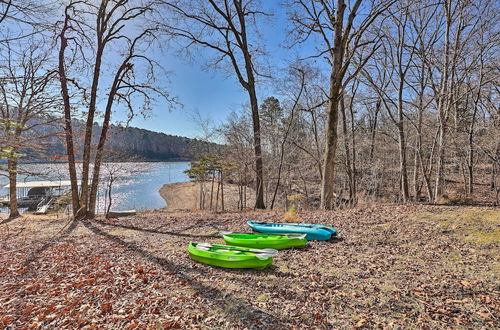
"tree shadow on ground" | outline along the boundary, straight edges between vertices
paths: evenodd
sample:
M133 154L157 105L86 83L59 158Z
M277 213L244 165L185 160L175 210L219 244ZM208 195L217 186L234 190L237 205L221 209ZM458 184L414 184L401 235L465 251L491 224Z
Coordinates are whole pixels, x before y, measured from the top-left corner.
M8 241L14 239L18 237L24 232L25 232L26 227L24 227L20 228L17 232L14 233L13 231L12 234L10 230L7 225L6 227L7 227L6 233L6 237L1 240L4 241Z
M197 272L201 274L203 272L196 270L183 270L170 261L164 258L158 257L143 249L135 243L126 241L99 228L90 221L86 221L82 224L93 233L104 238L112 241L135 253L141 257L158 265L187 283L205 298L210 300L219 305L225 313L227 318L236 323L240 322L244 324L248 323L248 316L252 314L252 317L261 321L263 329L271 327L275 329L283 328L288 329L287 325L290 321L279 316L265 311L239 299L232 294L213 287L210 287L198 281L187 273L192 272ZM158 232L173 235L179 235L176 233ZM141 230L139 227L130 228L130 229ZM180 235L190 237L193 235ZM142 230L148 232L152 232L149 230ZM255 323L250 326L255 327Z
M133 230L150 233L161 234L183 237L200 239L201 238L218 238L221 236L215 235L201 235L185 234L180 232L180 231L176 232L168 231L162 231L155 229L151 229L139 227L131 225L119 224L108 223L100 220L95 220L94 222L101 225ZM188 229L183 229L181 231L184 231Z
M204 227L208 227L219 232L221 229L217 227L212 223L208 223L203 219L198 219L200 220L196 220L196 223L183 228L176 231L176 233L180 233L196 228ZM169 226L170 225L169 223L165 223L160 226L155 228L155 230L158 230Z
M9 216L9 217L1 221L0 220L0 225L7 224L15 220L16 219L22 218L20 217L22 216L12 217Z
M50 248L54 246L69 236L78 226L79 222L75 220L72 220L62 228L55 236L51 238L44 244L39 248L29 254L26 259L22 267L29 269L30 265L34 261L45 251ZM25 275L29 272L24 272Z

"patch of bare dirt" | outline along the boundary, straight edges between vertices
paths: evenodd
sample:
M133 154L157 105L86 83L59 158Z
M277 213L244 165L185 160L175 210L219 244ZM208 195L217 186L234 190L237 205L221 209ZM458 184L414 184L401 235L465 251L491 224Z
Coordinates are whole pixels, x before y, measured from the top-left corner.
M193 210L200 209L200 184L197 182L179 182L177 183L171 183L163 185L159 192L166 202L167 206L167 210L173 211L178 210ZM239 197L238 185L225 183L224 186L224 206L226 210L238 210L238 195ZM211 187L210 182L204 183L205 199L205 207L208 208L210 203L210 195ZM248 207L253 207L255 200L253 190L247 188L247 203ZM215 184L213 194L213 209L215 209L215 202L217 194L217 187ZM221 210L222 197L222 193L219 192L218 210Z

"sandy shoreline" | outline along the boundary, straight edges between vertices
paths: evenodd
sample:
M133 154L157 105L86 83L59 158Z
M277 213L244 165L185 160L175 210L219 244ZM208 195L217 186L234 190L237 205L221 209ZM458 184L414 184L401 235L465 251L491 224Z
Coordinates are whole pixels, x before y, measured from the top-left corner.
M162 186L159 191L160 194L167 204L167 210L190 210L199 209L200 188L200 184L195 182L179 182L175 183L169 183ZM224 194L225 210L233 210L237 209L239 196L238 191L238 185L232 184L224 184ZM254 201L254 197L253 190L247 188L247 207L253 207ZM206 191L206 208L208 206L210 195L210 184L206 183L205 187ZM215 195L216 185L214 188L214 203L215 201ZM220 200L219 202L219 210L220 208Z

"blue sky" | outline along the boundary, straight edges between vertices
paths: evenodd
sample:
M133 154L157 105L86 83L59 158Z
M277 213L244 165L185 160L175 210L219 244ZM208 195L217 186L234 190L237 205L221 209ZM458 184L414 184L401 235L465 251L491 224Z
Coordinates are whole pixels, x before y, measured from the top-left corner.
M211 57L208 51L201 51L196 53L196 57L189 61L182 59L172 47L168 44L166 48L172 49L170 53L157 51L147 55L156 59L170 74L162 80L167 81L168 91L171 95L176 97L183 106L178 106L169 112L167 104L157 104L147 118L136 116L129 125L141 128L173 135L192 137L200 137L199 127L193 119L194 112L198 112L203 118L210 118L214 124L222 124L232 111L239 110L248 103L248 96L237 80L233 72L229 73L215 70L208 72L202 69ZM279 0L260 0L265 11L272 14L271 18L260 20L261 24L258 28L264 40L260 40L259 44L263 44L268 55L265 60L272 65L272 69L277 77L287 63L297 57L300 51L301 55L312 50L305 45L300 45L291 50L283 47L286 42L288 26L286 9L281 5ZM259 103L268 96L279 96L277 91L273 87L273 83L269 80L260 82L257 89ZM127 119L126 114L122 107L115 105L112 122L123 122ZM100 83L101 92L105 93L105 89L109 87L111 76L104 71ZM11 21L3 27L16 34L19 28L17 24ZM105 61L113 62L116 54L112 51L107 54ZM249 35L249 41L255 40L259 36ZM55 55L53 65L57 65Z
M137 117L132 120L131 125L150 130L175 135L191 137L196 137L200 136L197 125L192 119L194 111L198 111L203 118L209 118L216 124L223 122L231 111L238 110L243 105L248 103L248 96L236 79L234 75L219 71L204 71L203 66L208 58L201 55L188 62L180 58L177 53L171 52L159 60L167 70L171 71L169 89L172 95L177 96L183 107L176 107L173 111L168 111L166 106L159 106L152 112L148 118ZM277 70L284 65L291 52L283 47L287 33L286 10L280 6L278 1L263 1L265 5L274 15L267 24L262 24L259 28L265 40L263 42L269 55L268 61L273 64L273 69ZM266 97L275 94L271 83L259 85L259 102ZM115 120L124 120L123 115L116 113Z

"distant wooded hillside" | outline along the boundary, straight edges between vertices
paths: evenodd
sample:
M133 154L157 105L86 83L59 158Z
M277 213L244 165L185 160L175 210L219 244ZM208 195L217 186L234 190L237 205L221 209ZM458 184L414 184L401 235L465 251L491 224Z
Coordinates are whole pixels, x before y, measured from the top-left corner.
M210 152L221 146L195 139L155 132L134 127L127 127L115 126L111 129L106 146L106 161L130 161L134 160L149 161L178 161L195 159L200 154ZM27 156L23 160L34 161L42 161L65 160L66 154L64 141L60 126L47 126L43 128L46 134L51 134L52 136L44 141L42 146L36 150L24 152ZM77 159L81 159L82 151L83 127L85 126L80 122L75 122L76 132L76 151ZM100 126L94 125L94 136L99 136L101 130Z

